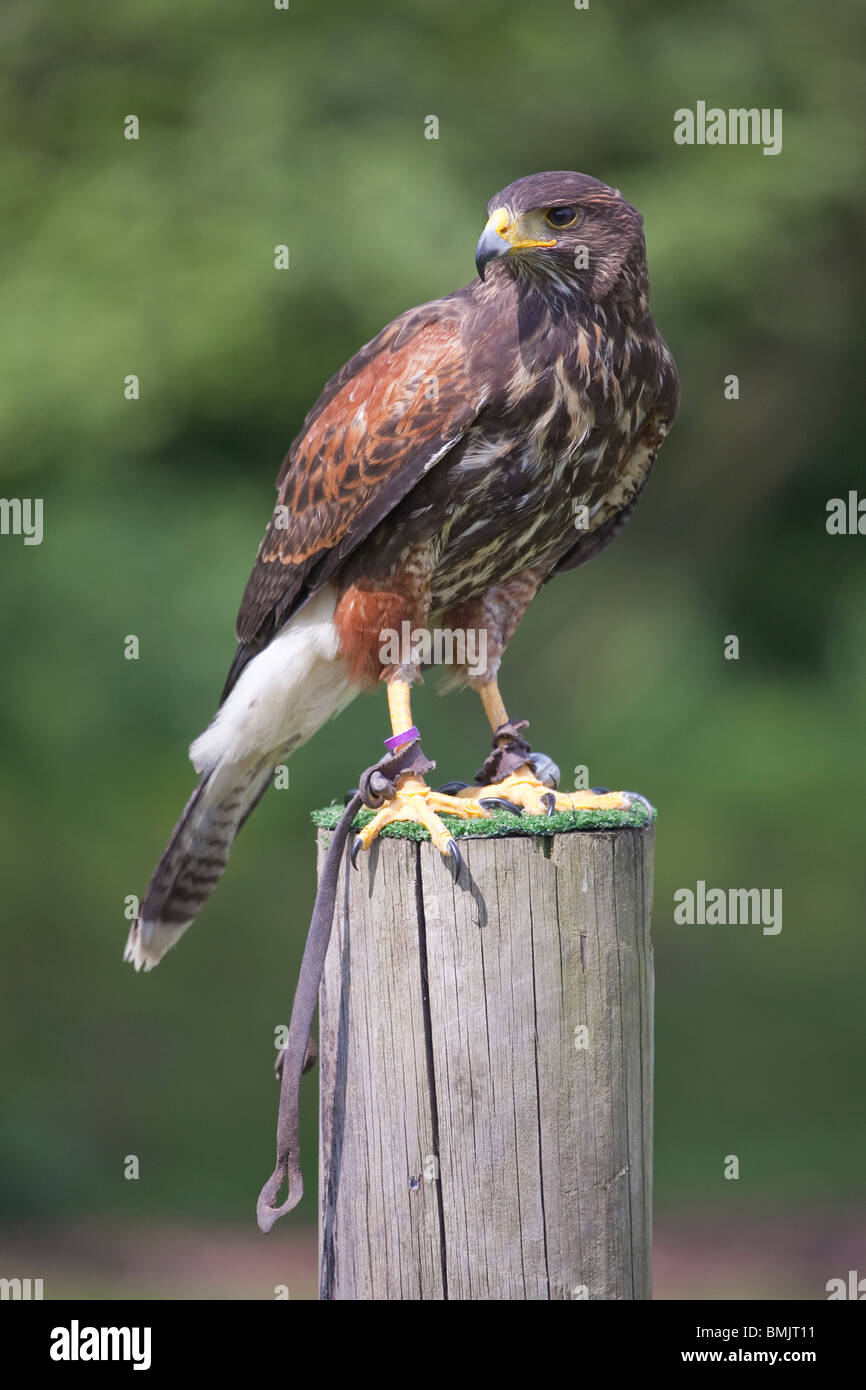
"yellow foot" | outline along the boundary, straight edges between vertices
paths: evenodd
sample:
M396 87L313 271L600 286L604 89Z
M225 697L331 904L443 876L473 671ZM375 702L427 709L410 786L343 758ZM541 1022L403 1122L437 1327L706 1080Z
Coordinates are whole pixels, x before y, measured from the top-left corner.
M459 798L430 789L420 776L408 774L397 782L397 795L382 808L361 830L354 841L351 853L352 864L356 867L359 853L368 849L384 827L395 822L407 822L421 824L428 830L432 843L444 858L456 883L462 866L462 860L455 840L437 813L442 812L465 819L486 818L489 813L472 797Z
M524 811L532 815L550 816L555 813L586 809L593 810L630 810L635 804L641 804L651 811L650 803L641 795L635 792L615 791L599 788L565 794L551 788L538 779L530 767L526 765L496 783L483 786L469 786L456 793L458 798L468 798L487 810L504 809L519 814Z

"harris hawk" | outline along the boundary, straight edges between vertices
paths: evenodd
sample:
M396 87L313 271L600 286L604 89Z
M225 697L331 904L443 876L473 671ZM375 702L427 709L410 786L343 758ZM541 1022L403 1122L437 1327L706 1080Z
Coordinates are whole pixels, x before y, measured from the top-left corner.
M409 693L421 667L415 651L385 652L384 633L440 629L484 634L484 661L453 673L478 691L493 732L493 748L476 785L434 790L414 771L397 780L395 797L362 829L353 846L354 859L389 821L420 821L456 875L460 855L440 813L473 818L505 805L517 813L632 805L636 794L602 790L560 794L550 761L532 753L506 711L497 683L502 654L539 586L596 555L617 535L637 501L678 407L678 379L672 356L650 317L643 218L616 190L584 174L562 171L522 177L493 197L476 251L477 278L451 294L400 315L332 377L307 417L276 478L278 498L242 600L237 625L238 644L217 714L189 751L200 780L150 881L124 957L149 970L195 919L225 868L232 842L281 763L363 690L386 686L392 734L387 746L398 751L416 738Z

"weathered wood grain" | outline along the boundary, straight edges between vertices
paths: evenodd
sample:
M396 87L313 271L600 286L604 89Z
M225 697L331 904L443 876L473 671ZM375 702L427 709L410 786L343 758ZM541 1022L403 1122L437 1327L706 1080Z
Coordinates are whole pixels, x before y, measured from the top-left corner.
M652 886L652 828L461 841L469 888L454 887L429 843L383 840L345 877L321 992L320 1294L323 1299L626 1299L651 1297L652 951L649 935Z

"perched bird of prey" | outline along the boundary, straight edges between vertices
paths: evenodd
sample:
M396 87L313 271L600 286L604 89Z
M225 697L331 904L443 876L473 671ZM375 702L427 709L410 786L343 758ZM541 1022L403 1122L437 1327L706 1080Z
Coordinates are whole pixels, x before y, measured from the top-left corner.
M200 780L154 873L127 945L126 958L149 970L190 925L223 873L233 839L283 761L363 690L387 689L393 750L416 739L409 694L420 664L411 648L395 662L383 654L383 633L438 629L485 634L485 663L454 673L478 691L495 738L481 784L435 791L414 771L398 779L396 796L359 832L352 855L365 851L388 821L420 821L447 862L459 867L457 846L439 815L487 816L491 803L531 812L632 805L633 794L596 790L565 795L550 789L549 761L533 754L508 716L497 686L502 655L529 603L545 581L594 557L618 533L636 502L677 409L678 383L673 360L650 315L642 217L618 192L589 175L551 171L519 179L493 197L476 251L477 278L455 292L402 314L357 353L327 384L292 445L277 478L278 499L242 600L237 626L238 645L217 714L190 750Z

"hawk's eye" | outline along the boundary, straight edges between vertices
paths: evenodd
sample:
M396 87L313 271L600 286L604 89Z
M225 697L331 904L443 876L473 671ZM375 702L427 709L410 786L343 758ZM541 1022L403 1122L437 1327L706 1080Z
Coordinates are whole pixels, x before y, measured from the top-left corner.
M549 225L557 229L562 229L571 225L577 220L578 213L572 206L551 208L547 213L545 219Z

